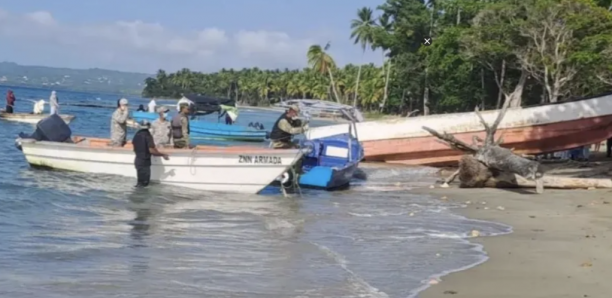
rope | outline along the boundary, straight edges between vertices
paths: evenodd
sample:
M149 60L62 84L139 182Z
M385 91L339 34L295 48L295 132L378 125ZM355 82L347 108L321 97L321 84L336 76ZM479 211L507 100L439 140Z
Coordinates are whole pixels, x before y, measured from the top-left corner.
M197 174L197 168L194 166L196 158L197 152L197 146L195 146L191 151L191 153L190 157L187 162L187 163L190 167L190 174L194 175Z

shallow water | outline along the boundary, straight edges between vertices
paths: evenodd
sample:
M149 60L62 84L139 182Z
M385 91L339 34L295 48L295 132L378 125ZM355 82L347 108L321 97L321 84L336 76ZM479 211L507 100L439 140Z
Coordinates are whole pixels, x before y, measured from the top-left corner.
M140 191L131 188L135 181L119 177L29 169L20 151L14 148L13 141L19 131L31 132L33 125L1 122L0 165L0 297L213 297L408 297L421 290L427 277L470 266L485 259L480 247L465 240L470 230L477 229L484 235L507 233L509 226L467 219L452 213L453 205L440 199L410 193L410 187L431 185L434 178L427 178L429 169L366 169L368 181L356 181L351 190L331 193L308 191L294 197L214 194L157 185ZM71 125L75 134L106 137L108 133L108 117L113 110L65 106L61 111L78 117ZM60 92L60 101L98 100L108 103L117 99L111 96ZM270 125L277 117L275 113L243 111L238 121L258 121ZM25 96L34 99L49 97L47 91L14 88L20 104ZM17 110L30 111L29 103Z

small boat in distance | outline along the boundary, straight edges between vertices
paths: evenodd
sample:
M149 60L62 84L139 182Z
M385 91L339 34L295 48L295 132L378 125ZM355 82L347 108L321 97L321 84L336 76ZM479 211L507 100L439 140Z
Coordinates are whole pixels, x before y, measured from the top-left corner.
M0 118L7 121L27 123L36 124L41 120L47 118L50 114L42 114L20 113L6 113L5 110L0 110ZM59 115L66 124L69 124L75 117L74 115Z
M612 137L612 93L602 96L525 108L509 108L498 128L497 136L503 136L502 147L513 148L515 153L533 155L562 151L596 143ZM364 147L366 161L380 161L413 165L443 165L456 163L463 153L450 148L422 129L423 125L441 133L446 132L467 143L471 143L475 135L484 140L485 133L482 125L474 112L444 114L357 123L359 138ZM345 132L344 124L311 128L307 135L308 139L317 139ZM480 112L486 123L493 123L499 112L498 110Z
M302 113L313 117L331 119L341 119L351 121L351 119L348 119L342 111L346 111L353 115L353 119L359 122L363 121L364 119L361 113L357 108L347 105L322 100L308 99L288 99L272 105L275 107L282 109L287 109L293 105L298 105L300 108Z

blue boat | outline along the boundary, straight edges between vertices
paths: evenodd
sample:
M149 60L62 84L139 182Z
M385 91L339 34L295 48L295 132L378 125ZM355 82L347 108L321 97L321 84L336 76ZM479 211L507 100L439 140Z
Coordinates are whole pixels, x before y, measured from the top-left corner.
M363 148L357 139L350 134L350 133L331 136L319 139L304 141L304 146L311 148L311 151L302 159L302 168L303 174L299 176L299 184L301 187L322 189L329 190L342 189L348 187L355 172L358 168L359 162L363 159L364 153Z
M190 120L190 136L199 138L220 140L237 141L262 142L267 138L267 132L265 131L256 129L252 127L247 127L236 125L227 125L223 123L216 123L199 120ZM159 117L156 113L134 111L131 116L135 121L140 121L144 120L153 121Z

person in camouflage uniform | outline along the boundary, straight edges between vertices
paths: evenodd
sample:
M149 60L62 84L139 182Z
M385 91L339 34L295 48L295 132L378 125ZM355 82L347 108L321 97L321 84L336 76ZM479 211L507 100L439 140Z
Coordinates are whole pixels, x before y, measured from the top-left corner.
M123 98L118 101L118 107L112 116L111 121L111 127L110 146L117 147L122 147L126 144L127 124L127 120L129 115L128 106L128 99Z
M301 120L297 119L300 111L299 106L292 104L286 112L280 116L274 125L270 134L271 147L275 149L282 149L297 148L298 146L292 139L294 135L302 134L309 129L308 124L303 124Z
M185 103L180 103L180 113L174 116L171 122L172 133L172 137L174 145L174 148L189 148L189 135L190 131L189 124L189 119L188 117L190 108L189 104Z
M166 113L170 110L166 107L158 107L156 110L159 116L159 118L152 122L150 127L150 131L153 137L156 147L167 147L171 146L172 140L172 132L171 123L166 118Z

